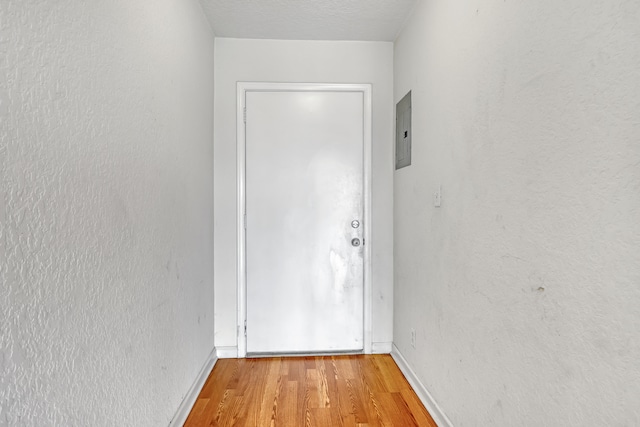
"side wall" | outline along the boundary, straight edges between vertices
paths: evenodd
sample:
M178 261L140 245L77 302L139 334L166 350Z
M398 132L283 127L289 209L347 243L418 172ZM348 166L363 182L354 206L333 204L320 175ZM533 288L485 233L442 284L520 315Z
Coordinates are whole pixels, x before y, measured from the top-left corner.
M331 83L372 83L373 89L372 218L373 310L373 342L390 344L392 331L392 153L390 143L392 139L392 75L393 43L375 42L334 42L249 40L216 38L215 155L215 178L216 210L215 215L216 347L221 349L223 356L232 354L237 342L236 205L236 81ZM227 348L231 353L223 353Z
M636 1L502 1L421 0L395 45L395 102L411 89L413 101L413 165L394 174L395 302L394 343L455 426L529 426L640 425L640 360L640 4ZM442 207L434 207L432 193L442 184ZM410 343L410 328L417 329L416 349Z
M41 426L57 425L110 426L119 425L156 426L167 425L213 349L213 35L196 0L161 0L153 2L111 1L107 2L4 0L0 3L0 172L2 191L0 215L0 425Z

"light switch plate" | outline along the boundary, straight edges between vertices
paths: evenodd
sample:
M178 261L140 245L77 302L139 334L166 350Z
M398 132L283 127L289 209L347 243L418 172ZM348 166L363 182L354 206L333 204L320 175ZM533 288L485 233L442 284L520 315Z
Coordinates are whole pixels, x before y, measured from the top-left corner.
M436 192L434 194L434 206L436 207L440 207L441 205L441 185L439 185Z

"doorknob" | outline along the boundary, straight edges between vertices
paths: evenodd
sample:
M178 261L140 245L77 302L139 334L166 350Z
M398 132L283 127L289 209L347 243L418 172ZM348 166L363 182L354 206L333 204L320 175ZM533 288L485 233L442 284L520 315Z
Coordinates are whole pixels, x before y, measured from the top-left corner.
M356 247L360 246L360 239L358 238L353 238L351 241L352 246Z

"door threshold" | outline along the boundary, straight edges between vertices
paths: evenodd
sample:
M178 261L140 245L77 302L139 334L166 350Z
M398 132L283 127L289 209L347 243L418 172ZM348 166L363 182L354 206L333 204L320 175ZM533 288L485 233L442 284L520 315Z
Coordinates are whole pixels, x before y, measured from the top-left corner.
M341 350L321 352L249 352L246 354L246 358L262 358L285 357L309 357L332 356L359 355L365 354L362 348L361 350Z

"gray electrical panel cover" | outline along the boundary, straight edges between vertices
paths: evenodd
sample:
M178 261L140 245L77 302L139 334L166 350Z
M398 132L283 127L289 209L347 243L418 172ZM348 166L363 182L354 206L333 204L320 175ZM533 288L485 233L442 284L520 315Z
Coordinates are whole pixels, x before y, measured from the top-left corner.
M396 104L396 170L411 165L411 93L410 91Z

